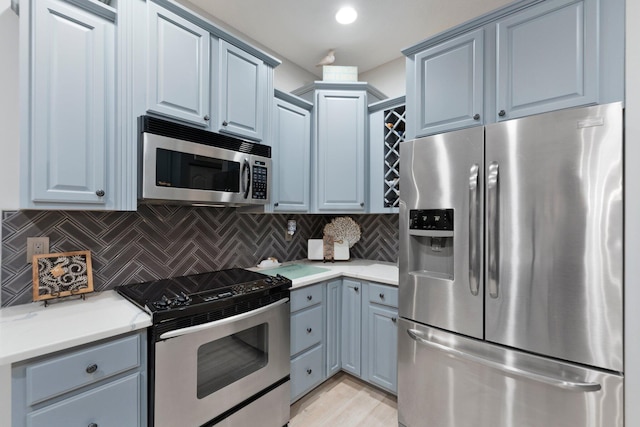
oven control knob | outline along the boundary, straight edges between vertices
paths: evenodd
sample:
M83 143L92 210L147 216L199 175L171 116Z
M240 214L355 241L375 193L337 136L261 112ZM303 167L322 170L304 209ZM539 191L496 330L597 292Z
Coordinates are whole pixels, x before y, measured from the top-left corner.
M265 278L264 281L269 284L273 282L274 281L270 278Z

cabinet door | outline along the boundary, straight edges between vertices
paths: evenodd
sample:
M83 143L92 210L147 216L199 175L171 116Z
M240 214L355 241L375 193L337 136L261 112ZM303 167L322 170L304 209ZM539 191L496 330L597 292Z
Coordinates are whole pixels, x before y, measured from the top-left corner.
M397 309L371 304L368 307L367 330L368 328L367 345L367 367L366 380L391 391L395 393L397 390Z
M363 212L365 204L364 200L365 178L365 135L366 93L362 91L318 91L317 98L317 160L318 170L316 178L317 206L319 211L340 211Z
M140 415L139 395L143 392L140 386L140 373L136 373L64 400L31 413L27 415L27 425L31 427L72 426L132 426L139 425Z
M209 122L210 42L210 36L207 31L149 0L148 9L149 35L148 40L148 68L147 110L199 125L207 127Z
M415 56L415 65L416 101L414 107L416 112L414 128L417 137L475 125L483 124L483 79L484 29L479 29L430 48Z
M327 355L326 360L327 364L326 368L327 376L328 377L340 371L341 367L341 338L342 332L341 324L342 280L336 280L327 283L327 312L326 317L327 325L326 329L327 333L326 346Z
M25 206L32 207L41 203L83 203L87 208L112 207L113 199L110 194L114 186L109 185L113 177L114 111L114 96L115 44L114 23L59 0L42 0L35 2L33 30L32 78L30 158L27 165L31 178L31 186L23 193Z
M225 41L219 40L219 62L220 70L219 74L218 125L218 130L259 141L263 140L264 110L269 107L265 104L266 76L266 66L262 61Z
M361 376L361 301L362 283L344 278L343 283L342 314L341 359L342 369L357 376Z
M597 102L598 55L597 28L597 0L555 0L545 2L497 22L497 77L496 81L498 120L502 120Z
M299 212L309 212L310 172L310 146L311 140L310 121L310 112L281 99L276 98L274 102L275 122L274 130L273 161L274 165L273 188L274 211Z

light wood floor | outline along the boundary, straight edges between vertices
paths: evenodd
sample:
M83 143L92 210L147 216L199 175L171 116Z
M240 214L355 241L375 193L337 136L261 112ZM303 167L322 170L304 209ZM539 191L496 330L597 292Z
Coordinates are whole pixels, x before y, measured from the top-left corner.
M337 374L296 402L291 407L291 414L290 427L325 427L329 426L352 427L358 426L377 427L397 427L397 402L396 397L371 386L347 374L342 372Z

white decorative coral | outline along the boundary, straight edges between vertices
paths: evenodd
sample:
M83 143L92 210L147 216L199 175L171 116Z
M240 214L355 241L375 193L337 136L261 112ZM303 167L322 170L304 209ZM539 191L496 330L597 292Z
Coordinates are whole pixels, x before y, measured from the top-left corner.
M347 242L350 248L361 239L361 232L360 227L351 217L335 217L330 223L325 225L324 230L324 235L332 237L334 241L340 241Z

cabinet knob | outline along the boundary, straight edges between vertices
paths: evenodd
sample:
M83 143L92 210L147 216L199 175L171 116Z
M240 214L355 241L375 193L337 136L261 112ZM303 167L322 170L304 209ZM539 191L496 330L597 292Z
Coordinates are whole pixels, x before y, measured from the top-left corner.
M307 372L308 375L311 375L312 373L312 369L308 368L306 372Z
M99 190L98 190L94 193L99 197L103 197L105 195L105 191L101 189Z
M209 121L210 120L210 116L209 115L206 115L202 118L206 121Z
M86 367L86 372L90 374L94 373L96 372L98 368L97 364L91 364Z
M98 427L98 424L96 423L91 423L87 426L90 427Z
M354 287L355 292L358 292L359 291L359 287Z
M506 115L506 111L504 110L500 110L498 113L499 116L502 117Z
M312 332L312 328L308 327L310 328L307 328L307 333L311 333Z
M226 120L222 122L222 125L225 126L229 126L227 125L229 124Z
M278 207L279 205L278 201L277 203L276 201L274 204L274 207Z
M363 203L362 201L360 204L361 207L364 207L365 205L364 201Z
M384 297L384 293L380 293L379 295L380 299L384 299L385 295Z
M478 120L480 119L480 114L476 113L473 117L473 119L477 121Z
M311 296L313 295L308 295L307 298L308 301L311 301L313 297Z
M394 324L397 320L397 318L396 317L392 317L391 319L393 323L394 321Z

